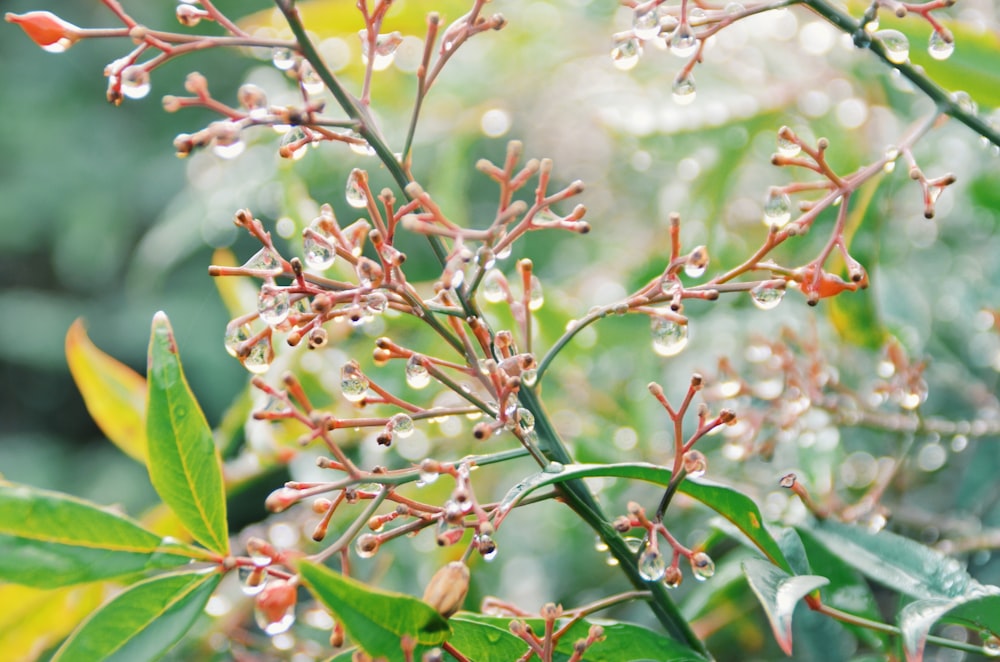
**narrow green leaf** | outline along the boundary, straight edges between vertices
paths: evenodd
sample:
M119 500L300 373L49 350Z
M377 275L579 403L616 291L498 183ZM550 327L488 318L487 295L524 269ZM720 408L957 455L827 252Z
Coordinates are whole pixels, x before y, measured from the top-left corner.
M404 659L399 640L404 636L410 636L417 644L438 645L452 634L448 622L429 605L411 596L376 590L362 583L313 563L302 561L297 566L304 585L331 610L351 639L372 657L385 657L392 661Z
M817 541L823 544L828 551L872 580L918 599L943 598L953 598L962 595L970 585L971 578L958 561L914 541L886 531L874 534L855 526L827 520L815 524L807 529Z
M133 574L149 567L171 567L188 563L190 557L162 552L160 537L146 530L131 519L68 495L0 481L0 580L42 588L52 588Z
M899 613L897 618L907 662L920 662L923 658L923 653L927 637L932 626L950 609L955 605L955 601L943 598L929 598L915 601L905 606Z
M680 483L679 491L703 503L727 519L741 531L773 562L787 571L791 570L779 546L764 526L760 512L755 503L748 497L732 488L708 481L688 478ZM645 463L624 463L618 464L587 465L583 464L565 466L558 472L545 471L529 476L510 489L499 505L499 521L503 518L517 503L531 492L541 487L579 478L604 476L636 479L664 486L669 483L671 472L662 466Z
M53 662L139 662L158 659L184 635L202 612L209 598L221 579L221 574L201 572L163 575L137 583L116 596L84 622L56 653Z
M829 583L828 578L812 575L793 576L774 565L759 559L748 559L743 562L743 569L751 587L764 609L772 628L776 641L785 654L791 656L793 648L792 635L792 622L794 610L801 599L816 589Z
M506 662L516 660L528 650L527 644L509 631L506 624L510 619L503 623L466 619L461 613L449 620L454 633L448 642L469 659L479 662Z
M173 333L166 315L158 311L153 320L148 361L148 387L147 432L149 448L149 474L154 487L164 502L171 508L197 541L219 554L226 555L229 551L225 497L220 458L207 422L185 379Z
M147 459L147 447L145 426L146 386L145 379L129 367L103 352L90 341L82 320L77 319L71 326L66 335L65 350L70 372L91 416L110 441L132 458L145 464Z

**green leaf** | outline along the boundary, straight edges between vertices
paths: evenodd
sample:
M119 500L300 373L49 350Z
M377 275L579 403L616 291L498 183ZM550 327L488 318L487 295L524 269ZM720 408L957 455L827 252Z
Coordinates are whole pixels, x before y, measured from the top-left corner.
M772 628L776 640L785 655L792 656L792 624L793 614L801 599L816 589L829 583L828 578L812 575L791 575L772 564L759 559L748 559L743 562L743 569L753 591L757 596L764 609Z
M987 630L995 635L1000 634L1000 595L995 587L990 587L991 593L983 596L980 592L977 587L969 591L968 597L949 610L942 620L978 630Z
M131 519L68 495L0 481L0 580L41 588L50 588L123 576L143 571L149 567L171 567L184 564L190 560L188 556L162 553L160 537L146 530ZM191 550L177 549L182 554Z
M705 504L727 519L741 531L773 562L787 571L792 571L780 548L763 524L761 514L755 503L748 497L732 488L708 481L688 478L680 483L679 491ZM544 471L527 477L509 490L499 505L498 523L525 496L538 488L578 478L606 476L637 479L664 486L670 482L671 471L661 466L646 463L594 464L567 465L557 472Z
M147 459L147 447L145 426L146 386L145 379L126 365L101 351L91 342L81 319L77 319L68 330L65 341L65 351L70 371L91 416L110 441L132 458L145 464Z
M899 613L897 618L907 662L920 662L923 658L923 652L930 629L946 612L954 606L954 600L942 598L931 598L916 601L906 605Z
M855 526L827 520L815 524L807 529L817 541L823 544L828 551L872 580L918 599L943 598L952 598L962 595L969 586L971 579L959 562L912 540L884 531L874 534Z
M220 458L207 422L185 379L173 333L166 315L159 311L154 317L149 348L147 427L149 450L149 474L154 487L164 502L171 508L197 541L223 556L229 552L225 497Z
M0 615L0 649L5 659L29 661L38 659L43 652L52 648L65 638L82 620L99 606L107 589L103 583L95 582L88 585L43 589L7 584L0 586L0 604L17 606L13 609L5 609Z
M463 618L464 614L460 613L449 620L453 633L448 642L468 658L480 662L506 662L516 660L528 650L527 644L508 630L509 619L502 623Z
M91 662L98 659L104 662L140 662L157 659L177 642L189 629L202 612L209 598L221 579L221 574L200 572L169 574L145 580L126 589L88 618L56 653L53 662Z
M411 596L377 590L319 565L302 560L297 567L305 586L331 610L352 640L373 657L385 657L392 661L404 659L399 640L404 636L410 636L417 644L436 645L447 639L451 632L448 622L434 609L420 600Z
M676 640L638 625L624 622L600 622L605 638L587 649L583 659L587 662L619 662L623 660L669 660L673 662L704 662L705 658ZM516 659L527 651L527 645L508 631L512 617L487 616L463 612L451 619L456 636L448 640L470 659L503 662ZM587 638L592 622L581 620L571 626L558 642L556 648L557 655L554 659L563 660L572 655L575 642ZM459 644L459 633L473 623L477 625L490 625L491 629L478 632L472 630L468 632L478 639L474 644L477 648L467 648ZM521 619L537 633L544 633L544 621L538 618Z

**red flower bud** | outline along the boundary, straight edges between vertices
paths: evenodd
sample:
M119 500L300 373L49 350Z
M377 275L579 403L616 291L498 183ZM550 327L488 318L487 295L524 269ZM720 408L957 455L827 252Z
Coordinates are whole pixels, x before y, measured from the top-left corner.
M9 22L19 24L24 31L34 42L47 51L55 53L62 53L80 39L80 29L76 26L47 11L33 11L23 14L6 13L5 20Z

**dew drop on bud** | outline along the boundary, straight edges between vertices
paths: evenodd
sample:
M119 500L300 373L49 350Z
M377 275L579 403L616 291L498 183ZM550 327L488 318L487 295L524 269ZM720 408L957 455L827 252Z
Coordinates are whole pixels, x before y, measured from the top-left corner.
M361 558L365 559L373 557L378 550L380 544L380 540L375 534L365 533L358 537L355 542L355 553Z
M246 146L241 137L241 129L238 123L231 121L218 121L210 124L209 128L214 138L212 150L215 155L224 159L233 159L242 154Z
M781 302L786 290L762 284L760 284L750 290L750 295L753 302L756 307L762 310L771 310L777 307Z
M983 641L982 648L984 655L991 657L1000 657L1000 638L987 631L982 634Z
M530 410L522 407L517 409L516 415L518 424L523 432L531 432L535 426L535 418Z
M629 70L635 67L642 53L642 48L639 40L633 37L617 40L611 52L611 56L614 66L620 70Z
M541 282L535 275L531 275L528 297L528 308L532 311L538 311L544 304L544 294Z
M672 86L672 97L675 103L679 105L687 105L693 102L696 97L696 87L693 74L688 73L675 79Z
M285 48L275 48L273 52L272 59L274 66L280 70L285 71L289 70L295 65L295 56L291 49Z
M801 149L800 145L796 142L779 134L777 140L777 153L784 157L791 158L796 156L800 153Z
M242 365L250 372L254 374L263 374L267 372L274 357L273 349L269 336L264 336L247 350L246 354L240 358Z
M663 581L665 586L672 589L678 587L681 583L683 579L683 575L679 567L673 565L665 569Z
M415 354L408 359L405 370L406 381L409 386L416 389L421 389L427 386L430 382L430 375L428 369L424 366L421 355Z
M439 477L439 472L426 469L422 466L418 474L419 478L419 485L429 485L435 482Z
M671 357L677 355L686 347L688 340L688 330L686 324L680 324L672 320L654 316L651 320L652 343L654 352L663 357Z
M765 225L781 228L785 226L791 218L792 204L791 200L788 194L779 189L771 189L764 206L763 211L763 221Z
M287 319L291 310L289 300L289 296L287 290L264 285L261 289L258 299L258 312L261 320L265 323L272 327L279 325Z
M970 114L975 114L978 110L977 104L973 100L971 96L966 91L957 91L952 94L953 101L958 105L960 109Z
M334 246L326 239L321 235L313 231L307 230L304 232L303 247L303 255L306 265L311 269L318 271L324 271L330 268L336 260L336 252Z
M527 386L531 387L537 382L538 372L536 368L531 368L526 370L522 371L521 376L521 383Z
M686 58L694 54L698 47L698 40L693 31L689 23L685 22L679 25L671 37L670 42L670 49L672 54L681 58Z
M353 153L363 156L372 156L376 154L375 150L361 134L350 130L348 134L350 138L355 139L351 142L349 142L349 147Z
M894 146L890 146L886 148L884 155L886 161L882 169L887 173L890 173L894 171L897 159L899 155L899 150Z
M705 474L707 470L707 460L702 452L695 450L688 450L683 457L683 466L689 477L698 478Z
M489 562L496 559L498 552L498 546L491 536L483 534L479 536L476 543L477 550L485 561Z
M954 41L945 39L939 31L933 31L929 39L928 48L928 52L931 57L936 60L946 60L951 56L955 48Z
M298 74L301 85L306 94L310 96L321 95L325 88L325 85L309 61L303 59L299 66Z
M488 246L482 246L476 251L475 261L482 269L487 270L492 269L496 262L496 256L492 248Z
M661 553L657 550L648 547L640 556L638 560L638 572L643 579L649 582L660 581L664 576L666 569L666 563Z
M241 590L245 595L254 596L260 593L266 586L268 575L262 568L256 567L240 566L238 569L238 576Z
M398 413L391 417L390 421L394 434L399 437L402 438L408 437L413 434L415 427L412 419L408 414L402 413Z
M272 636L286 632L295 622L296 585L289 581L280 579L269 582L261 593L256 597L254 614L257 624L267 635Z
M137 65L132 65L124 69L121 74L121 91L127 98L134 99L141 99L147 96L151 89L151 85L149 73L143 66Z
M363 174L360 169L354 168L349 175L345 191L345 197L348 204L353 207L359 209L367 207L367 198L359 181Z
M908 60L909 54L909 45L907 37L899 30L878 30L873 36L882 43L885 50L887 59L894 64L903 64Z
M636 37L643 40L648 40L656 38L660 32L660 23L658 13L655 8L645 12L635 12L633 18L633 32Z
M265 247L260 250L242 265L241 269L265 272L261 275L279 275L284 271L280 259L276 253L270 249Z
M685 275L691 278L698 278L704 275L709 263L709 255L706 246L697 246L690 254L684 266Z
M236 324L230 323L226 329L224 340L225 349L229 355L235 358L239 355L239 351L242 344L251 337L252 333L249 325L243 324Z
M715 565L712 559L704 552L697 552L691 558L691 566L694 577L699 581L704 581L713 576L715 572Z
M279 152L283 158L289 158L296 161L299 160L306 154L309 143L306 139L305 133L301 127L296 126L284 134L279 141Z
M352 369L351 365L345 365L341 370L341 388L344 398L351 402L358 402L365 399L369 385L368 379L356 368Z
M486 273L482 283L482 289L483 295L487 302L492 303L498 303L504 300L506 295L503 285L505 278L499 270L492 269Z
M364 298L364 303L366 310L372 313L379 314L384 312L388 305L388 298L381 292L372 292Z

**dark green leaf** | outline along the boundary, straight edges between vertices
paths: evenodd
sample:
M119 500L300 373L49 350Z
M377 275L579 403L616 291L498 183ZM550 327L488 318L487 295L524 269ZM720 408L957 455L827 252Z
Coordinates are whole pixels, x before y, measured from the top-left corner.
M919 599L940 598L952 598L962 595L969 585L970 578L959 562L914 541L886 531L871 533L858 527L828 520L817 523L807 529L828 551L872 580Z
M229 550L225 497L220 458L207 422L185 379L173 333L166 315L159 311L154 317L149 348L147 426L150 477L157 492L198 542L225 556Z
M158 659L184 635L203 611L206 603L221 579L219 573L202 573L169 574L149 579L129 587L88 618L57 652L52 662L139 662Z
M971 590L967 598L948 611L943 620L979 630L988 630L995 634L1000 634L1000 594L979 595L977 591ZM996 586L991 588L996 591Z
M748 537L773 562L786 570L791 571L781 550L763 524L761 514L755 503L748 497L732 488L707 481L688 478L680 483L679 491L705 504L727 519ZM570 465L557 472L544 471L527 477L509 490L499 506L500 520L525 496L538 488L578 478L604 476L637 479L665 486L669 483L671 472L662 466L645 463L625 463L597 465Z
M786 655L792 655L792 620L794 611L801 599L816 589L829 583L827 578L813 575L795 576L789 574L771 563L758 559L748 559L743 562L743 568L752 589L757 596L771 624L776 641Z
M190 558L182 555L157 553L162 539L130 519L71 496L30 487L0 482L0 579L20 584L48 588L123 576L142 571L148 567L169 567L186 564Z
M400 646L400 637L409 636L418 644L437 645L444 641L451 633L448 622L429 605L411 596L376 590L362 583L310 562L302 561L297 565L304 585L331 610L350 638L369 654L375 657L385 657L392 661L404 659Z
M480 662L505 662L516 660L528 650L527 644L509 631L506 624L511 620L507 619L506 623L465 619L463 613L449 620L454 633L448 642L468 658Z

